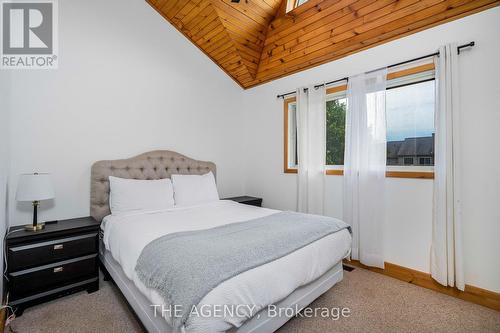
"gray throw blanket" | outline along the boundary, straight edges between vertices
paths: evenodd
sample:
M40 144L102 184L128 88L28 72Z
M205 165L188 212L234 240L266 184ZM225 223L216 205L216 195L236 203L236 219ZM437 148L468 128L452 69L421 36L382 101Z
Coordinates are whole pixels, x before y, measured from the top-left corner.
M350 227L342 221L328 217L290 212L281 212L272 215L243 222L235 223L204 230L173 233L161 237L153 241L144 248L139 258L135 269L141 281L149 288L155 289L164 299L166 306L179 306L183 315L173 319L174 329L184 325L192 309L213 289L223 282L241 273L280 258L328 235Z

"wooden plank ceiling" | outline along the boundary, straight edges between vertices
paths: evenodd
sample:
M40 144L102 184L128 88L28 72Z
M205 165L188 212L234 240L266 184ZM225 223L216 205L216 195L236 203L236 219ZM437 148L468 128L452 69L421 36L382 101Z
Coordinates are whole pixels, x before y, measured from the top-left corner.
M247 0L242 0L238 3L234 3L229 0L147 0L148 3L204 52L242 87L247 88L266 82L315 66L319 65L409 34L499 5L500 0L311 0L285 14L286 0Z

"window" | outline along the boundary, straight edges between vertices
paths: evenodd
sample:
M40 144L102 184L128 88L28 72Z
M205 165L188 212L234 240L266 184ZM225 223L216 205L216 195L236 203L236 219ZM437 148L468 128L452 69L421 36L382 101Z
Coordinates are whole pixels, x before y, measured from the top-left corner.
M434 93L435 85L433 64L423 65L388 74L386 101L387 143L387 176L392 177L427 178L433 178L432 167L434 163ZM345 138L345 122L347 103L346 93L347 85L341 85L327 89L326 110L326 154L327 174L342 174L344 160ZM297 164L297 126L295 98L285 99L285 173L295 173Z
M419 161L419 165L433 165L433 163L432 158L428 157L424 157L426 158L420 158Z
M297 150L297 125L296 102L296 97L285 99L284 110L284 115L285 119L284 124L284 134L285 132L284 141L285 158L284 169L285 173L296 173L297 163L298 159Z
M388 89L386 96L387 147L387 166L429 166L433 165L434 155L434 95L435 81L432 79L428 81L413 83Z
M330 166L344 165L345 130L345 122L347 103L347 99L343 91L342 93L334 95L327 99L326 106L326 164Z
M288 12L300 6L308 1L309 0L288 0L287 5L286 11Z

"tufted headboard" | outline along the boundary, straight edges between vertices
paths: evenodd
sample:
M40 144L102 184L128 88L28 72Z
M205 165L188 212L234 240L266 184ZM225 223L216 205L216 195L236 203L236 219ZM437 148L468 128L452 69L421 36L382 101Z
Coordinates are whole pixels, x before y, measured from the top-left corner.
M215 163L195 160L175 152L164 150L158 150L145 153L128 159L112 160L105 160L96 162L92 165L91 172L90 215L99 222L106 216L110 214L109 199L109 176L131 179L140 179L144 180L170 178L171 174L196 174L200 175L212 171L216 176L216 168Z

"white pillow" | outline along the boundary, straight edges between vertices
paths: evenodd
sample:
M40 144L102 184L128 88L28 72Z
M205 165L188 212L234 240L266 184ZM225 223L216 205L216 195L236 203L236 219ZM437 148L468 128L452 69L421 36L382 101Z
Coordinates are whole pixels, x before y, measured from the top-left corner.
M173 189L171 179L149 180L143 180L127 179L109 176L110 188L110 196L109 203L112 214L119 214L133 212L158 210L171 208L174 206Z
M219 197L213 173L210 172L203 175L177 175L175 174L171 176L174 190L175 205L182 206L188 206L220 200Z

